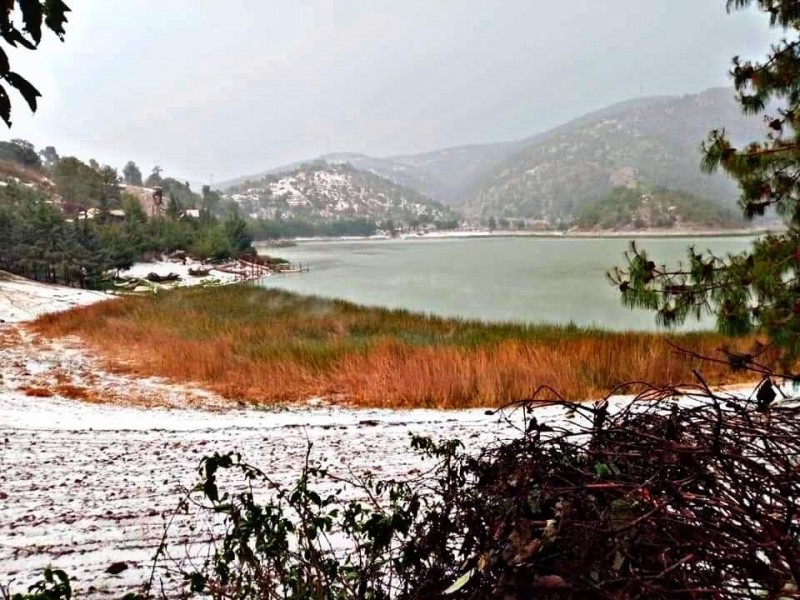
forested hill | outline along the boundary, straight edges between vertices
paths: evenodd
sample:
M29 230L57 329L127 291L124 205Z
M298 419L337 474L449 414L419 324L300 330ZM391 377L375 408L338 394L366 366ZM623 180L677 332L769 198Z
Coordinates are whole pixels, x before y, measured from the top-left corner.
M361 220L372 222L392 222L395 227L426 225L452 226L457 217L451 210L417 191L397 184L372 172L358 169L347 163L329 163L325 161L315 161L297 167L288 172L268 175L257 181L248 181L228 190L225 197L237 203L245 213L253 218L314 223Z
M146 180L133 162L126 164L122 179L115 168L90 160L87 164L74 156L60 157L52 145L38 152L32 144L24 140L0 141L0 269L37 280L93 287L109 286L117 272L144 258L180 251L199 260L223 261L254 252L248 224L233 207L225 205L219 195L207 188L196 194L187 183L162 175L162 169L156 166Z
M595 204L585 206L579 214L575 222L578 229L586 231L638 231L650 229L666 230L721 229L746 226L741 214L690 193L659 188L649 191L639 188L615 188Z
M648 97L618 103L582 116L553 129L517 141L459 147L411 155L378 158L362 154L344 153L324 156L329 163L348 163L360 170L366 170L446 204L470 217L521 217L555 222L575 218L585 206L596 202L617 185L658 186L686 190L726 206L733 206L738 193L735 185L722 175L708 176L700 171L700 147L711 129L724 127L736 144L764 137L764 124L761 117L743 117L731 88L717 88L693 95Z
M496 168L464 201L464 210L471 215L519 216L552 221L577 216L583 207L597 201L616 186L658 186L689 191L725 206L733 207L738 194L736 186L722 174L710 176L700 171L700 146L711 129L724 127L736 143L763 137L764 123L760 117L743 117L730 89L714 89L696 95L654 98L648 101L620 105L578 120L535 138L515 156Z

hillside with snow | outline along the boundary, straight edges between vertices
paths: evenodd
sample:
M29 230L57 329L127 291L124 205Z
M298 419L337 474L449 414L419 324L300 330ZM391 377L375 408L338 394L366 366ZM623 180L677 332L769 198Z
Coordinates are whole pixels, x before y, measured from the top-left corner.
M472 219L519 218L553 224L572 221L616 187L668 188L694 194L727 209L734 208L738 190L734 182L721 173L709 176L700 170L701 146L711 129L724 128L736 145L764 137L763 116L742 115L731 88L716 88L692 95L646 97L622 102L588 113L552 129L516 141L456 147L413 155L376 157L355 153L337 153L321 157L330 165L346 164L442 202ZM279 170L285 173L298 167L294 164ZM250 179L259 179L269 173L263 173ZM243 183L241 178L228 185Z
M399 185L374 173L358 169L347 163L329 163L324 160L301 165L288 172L267 175L257 181L247 181L227 191L225 197L239 205L243 211L253 218L274 219L296 219L315 223L360 219L379 222L392 220L396 225L415 225L453 221L457 216L447 207L414 190Z

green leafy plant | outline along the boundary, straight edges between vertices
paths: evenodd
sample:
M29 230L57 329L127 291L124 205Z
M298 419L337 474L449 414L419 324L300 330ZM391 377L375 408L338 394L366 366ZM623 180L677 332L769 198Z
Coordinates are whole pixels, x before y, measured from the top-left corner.
M27 593L16 593L11 595L3 591L3 597L12 600L70 600L73 596L69 576L62 570L49 567L43 571L42 578L30 586Z

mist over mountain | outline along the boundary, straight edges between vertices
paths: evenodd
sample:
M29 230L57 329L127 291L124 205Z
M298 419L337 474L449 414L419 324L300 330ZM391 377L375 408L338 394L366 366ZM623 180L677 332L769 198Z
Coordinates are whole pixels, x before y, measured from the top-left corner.
M415 190L448 206L455 206L497 167L524 147L524 141L464 146L412 155L385 157L374 157L359 153L332 153L323 155L317 159L333 164L349 164L358 169L368 171L401 185ZM222 190L241 185L248 181L257 181L267 176L292 171L314 160L304 160L283 165L254 174L219 183L217 187Z
M738 194L735 184L722 174L707 175L700 170L700 146L712 128L725 128L736 144L763 137L764 125L761 117L743 117L729 89L712 89L700 94L677 97L661 97L613 106L530 139L520 152L500 166L462 199L459 205L469 216L490 215L513 216L553 221L559 218L572 219L584 205L595 203L616 186L662 187L689 192L726 206L732 206Z
M736 186L724 174L707 175L700 171L700 146L712 128L725 128L737 144L763 136L763 118L742 115L730 88L713 88L698 94L648 97L625 101L584 115L553 129L517 141L457 147L405 156L375 157L352 153L329 154L323 158L330 163L347 163L360 170L368 171L443 203L471 218L510 217L554 222L573 219L584 206L594 204L615 187L661 187L686 191L725 206L733 206L738 195ZM291 165L220 185L225 186L297 167Z

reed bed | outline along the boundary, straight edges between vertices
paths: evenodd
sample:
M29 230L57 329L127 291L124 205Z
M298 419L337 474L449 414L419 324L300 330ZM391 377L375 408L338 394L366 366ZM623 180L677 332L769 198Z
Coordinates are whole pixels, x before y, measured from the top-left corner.
M260 404L296 402L319 396L358 406L461 408L495 406L526 398L540 385L550 385L573 401L603 397L619 383L640 379L662 387L692 380L691 370L700 367L709 383L720 385L744 381L747 375L734 373L725 365L703 363L676 353L666 340L703 355L715 355L719 349L744 350L753 340L730 340L713 333L676 334L620 333L569 326L530 326L518 324L490 324L375 308L255 287L232 286L220 288L177 290L154 297L130 297L42 317L31 325L39 333L54 337L76 335L105 358L115 371L196 383L235 401Z

